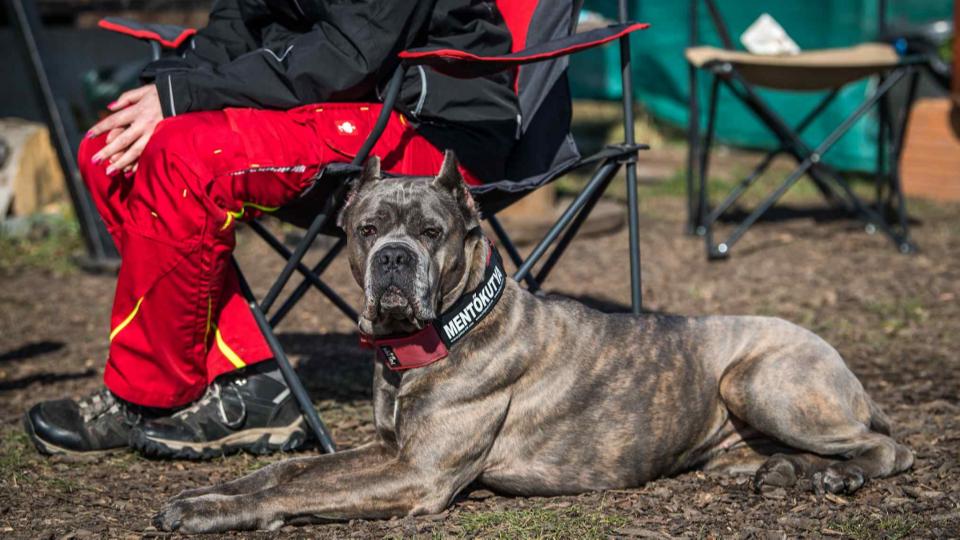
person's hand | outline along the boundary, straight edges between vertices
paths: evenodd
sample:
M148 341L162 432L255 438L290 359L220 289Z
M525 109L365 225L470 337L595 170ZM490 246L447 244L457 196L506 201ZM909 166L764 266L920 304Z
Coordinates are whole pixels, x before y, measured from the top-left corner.
M121 170L128 174L136 170L137 162L158 123L163 119L162 111L156 86L151 83L124 93L108 107L113 113L99 122L87 133L87 137L94 137L107 132L107 144L91 158L94 164L108 160L109 164L106 171L109 175Z

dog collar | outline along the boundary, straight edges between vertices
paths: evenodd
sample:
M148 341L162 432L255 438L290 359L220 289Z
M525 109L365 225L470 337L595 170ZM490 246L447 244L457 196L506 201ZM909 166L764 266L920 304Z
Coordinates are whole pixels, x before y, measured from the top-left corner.
M479 286L473 290L464 294L446 311L420 331L404 336L373 337L362 333L360 339L362 347L376 349L378 358L391 370L400 371L427 366L448 356L449 349L462 339L482 320L487 316L499 300L505 288L506 280L502 261L494 245L486 237L487 257L484 278Z

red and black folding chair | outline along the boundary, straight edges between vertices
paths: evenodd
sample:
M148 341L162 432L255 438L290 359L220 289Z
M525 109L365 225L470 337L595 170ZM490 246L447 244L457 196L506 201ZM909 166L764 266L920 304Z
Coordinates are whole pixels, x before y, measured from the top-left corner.
M465 79L508 69L516 70L516 89L522 114L516 145L508 161L506 179L470 188L482 213L518 270L514 277L535 291L539 289L621 167L625 167L627 180L632 301L633 313L640 313L641 302L636 173L637 151L648 148L634 141L629 34L648 25L628 22L626 0L620 0L620 23L575 34L581 2L577 0L499 0L497 4L514 39L511 54L483 57L452 49L414 49L400 52L396 68L384 92L382 113L352 163L328 165L299 199L271 215L307 230L292 252L262 224L252 220L247 224L287 262L261 301L255 298L241 272L241 288L308 423L324 450L334 452L333 442L272 330L312 286L318 290L354 322L358 314L320 276L346 244L343 233L336 228L336 215L349 187L349 179L355 175L382 133L395 104L405 72L415 65ZM624 115L624 143L608 145L594 155L582 157L570 133L572 105L566 75L569 54L616 40L620 42ZM526 258L522 257L495 214L574 169L596 167L591 179ZM108 18L100 26L175 48L189 42L189 31L167 25L143 24ZM307 251L320 234L334 237L338 240L312 269L302 262ZM271 317L267 317L295 271L303 278Z

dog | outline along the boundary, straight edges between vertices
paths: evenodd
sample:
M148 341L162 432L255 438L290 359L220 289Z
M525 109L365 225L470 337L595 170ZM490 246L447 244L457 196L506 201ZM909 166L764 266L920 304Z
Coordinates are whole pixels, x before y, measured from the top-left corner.
M275 529L290 521L369 519L442 512L466 485L477 482L497 492L525 496L549 496L639 486L648 481L695 468L733 473L754 473L753 487L791 486L804 476L818 492L853 493L867 480L902 472L913 465L913 452L890 437L890 422L832 346L811 332L778 318L727 316L687 317L656 315L603 314L570 299L536 297L505 276L495 248L482 236L477 209L459 174L455 156L448 152L437 177L384 178L377 157L367 162L338 219L347 236L350 268L365 294L359 329L377 353L373 393L376 441L339 453L285 460L223 485L184 491L163 507L154 520L159 530L203 533L236 529Z

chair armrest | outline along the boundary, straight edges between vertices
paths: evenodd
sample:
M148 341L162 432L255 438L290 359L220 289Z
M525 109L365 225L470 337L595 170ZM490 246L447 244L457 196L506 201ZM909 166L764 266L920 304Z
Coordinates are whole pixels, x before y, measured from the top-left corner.
M503 55L489 56L482 56L456 49L421 48L411 49L399 53L399 58L407 65L427 65L445 74L462 78L471 78L501 71L525 64L549 60L568 55L613 41L636 31L648 28L650 24L642 23L621 23L591 30L544 43L519 51Z
M100 28L124 34L151 42L155 42L165 48L176 49L197 32L196 29L167 24L151 23L145 23L117 17L106 17L97 22Z

